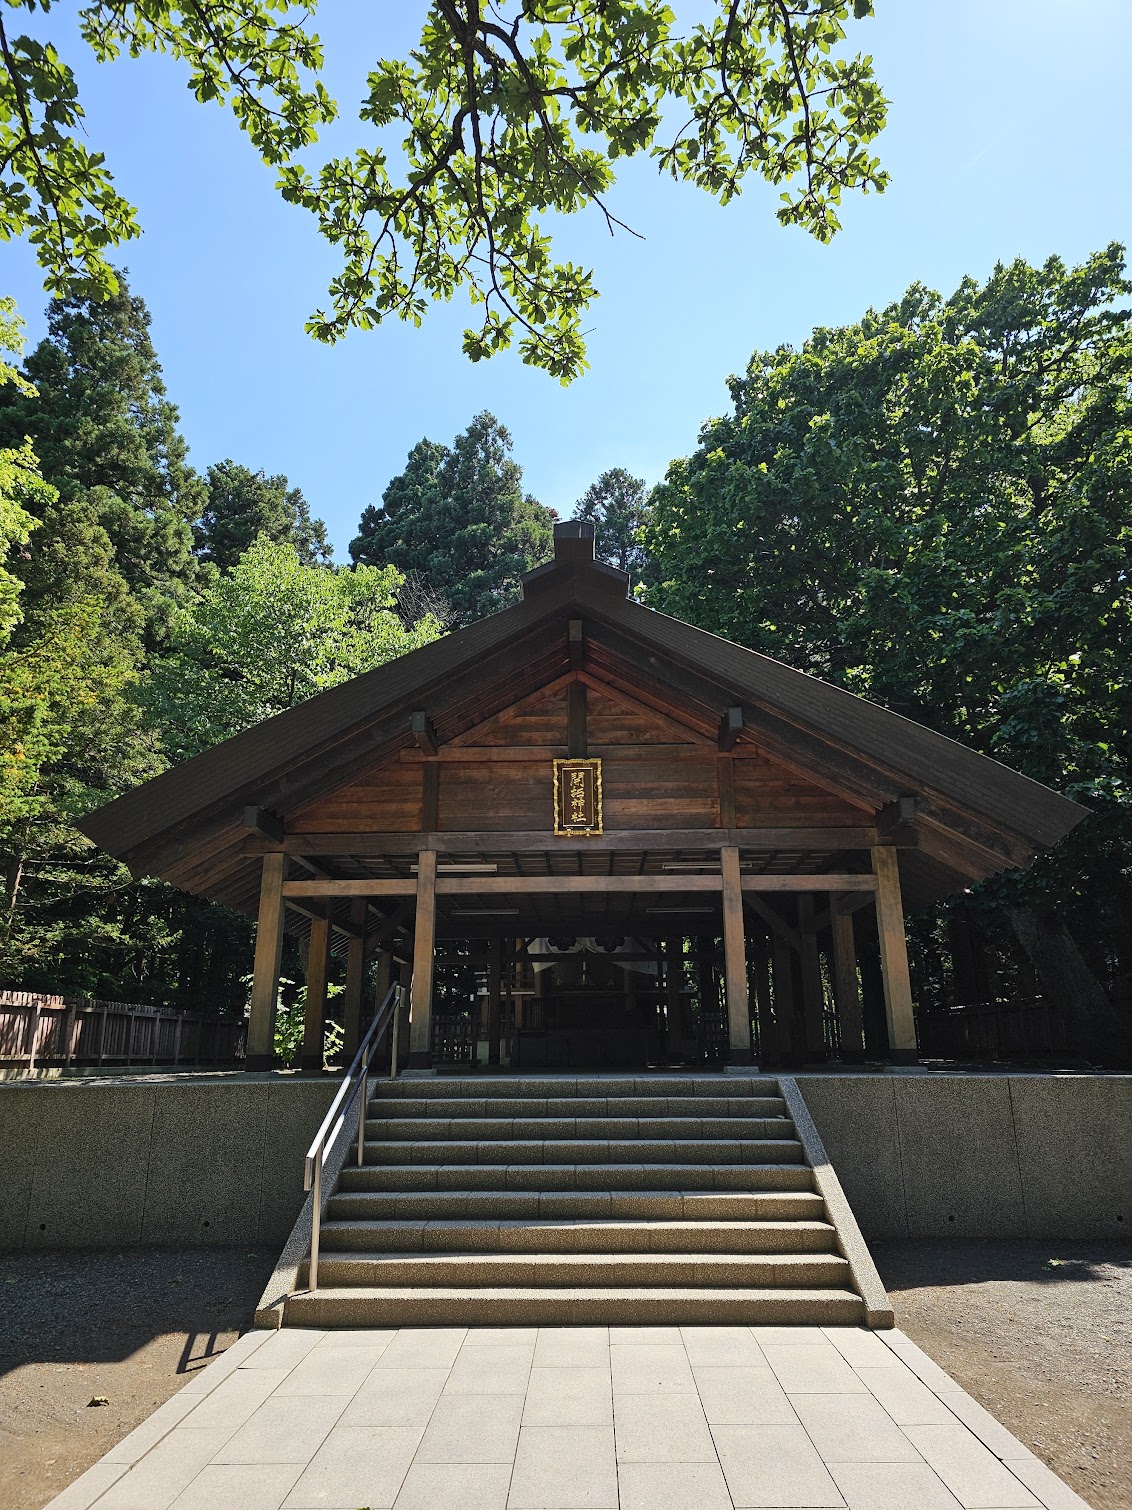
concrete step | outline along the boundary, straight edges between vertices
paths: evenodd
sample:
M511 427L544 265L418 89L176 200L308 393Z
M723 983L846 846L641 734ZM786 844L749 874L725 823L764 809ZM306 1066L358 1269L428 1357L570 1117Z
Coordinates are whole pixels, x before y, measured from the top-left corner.
M835 1231L828 1222L816 1220L729 1222L705 1221L623 1221L604 1219L554 1221L533 1219L509 1221L436 1219L409 1221L388 1220L323 1222L321 1233L322 1252L417 1252L660 1253L830 1253L835 1251Z
M862 1324L864 1317L863 1301L849 1289L777 1289L666 1288L550 1289L508 1288L492 1289L385 1287L333 1287L293 1293L285 1302L284 1324L319 1328L422 1325L729 1324L797 1325L806 1324Z
M679 1097L706 1097L732 1098L778 1096L778 1081L772 1076L678 1076L659 1075L640 1077L594 1076L552 1076L539 1078L516 1075L492 1077L477 1075L421 1077L403 1076L395 1081L383 1081L376 1093L382 1099L426 1098L431 1102L444 1099L467 1097L525 1100L542 1098Z
M320 1256L319 1288L366 1287L567 1288L755 1288L843 1288L851 1283L848 1263L839 1254L567 1254L521 1253L375 1254L337 1251ZM299 1285L306 1286L306 1274L300 1271Z
M327 1216L330 1221L500 1219L624 1219L630 1221L821 1221L825 1216L823 1199L808 1189L731 1192L723 1191L682 1190L676 1187L668 1190L580 1191L512 1190L501 1192L480 1191L392 1192L382 1189L334 1193L328 1205Z
M514 1139L493 1141L441 1140L406 1142L366 1141L364 1148L365 1164L374 1166L409 1164L459 1165L494 1164L574 1164L609 1165L619 1163L801 1165L805 1162L801 1143L791 1139L682 1139L589 1140L581 1139L530 1140Z
M506 1097L486 1098L475 1093L475 1082L469 1082L468 1097L446 1097L440 1104L433 1098L388 1096L382 1087L371 1100L369 1116L391 1121L436 1116L468 1118L488 1117L615 1118L733 1116L769 1118L786 1117L785 1102L774 1096L679 1096L617 1097L595 1096L510 1098Z
M812 1174L805 1165L718 1165L622 1164L611 1165L529 1164L487 1164L466 1166L429 1164L345 1166L340 1176L338 1190L451 1191L503 1191L524 1189L598 1191L677 1189L715 1190L812 1189Z
M720 1140L771 1140L794 1139L794 1125L786 1118L724 1117L616 1117L612 1116L590 1117L453 1117L437 1116L396 1118L370 1117L366 1123L366 1137L378 1141L418 1141L581 1140L622 1140L626 1139L690 1141L699 1139Z

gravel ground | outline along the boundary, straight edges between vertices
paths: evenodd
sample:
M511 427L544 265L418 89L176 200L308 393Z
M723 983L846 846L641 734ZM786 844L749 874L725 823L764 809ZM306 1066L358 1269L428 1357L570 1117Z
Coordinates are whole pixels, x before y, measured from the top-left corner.
M1132 1510L1132 1245L1094 1242L1006 1242L960 1243L919 1241L871 1245L877 1265L892 1298L898 1326L1097 1510Z
M254 1307L274 1263L275 1252L235 1250L132 1250L0 1256L0 1510L38 1510L251 1324ZM874 1254L893 1299L898 1325L1099 1510L1132 1510L1132 1247L1094 1243L914 1243L874 1244Z

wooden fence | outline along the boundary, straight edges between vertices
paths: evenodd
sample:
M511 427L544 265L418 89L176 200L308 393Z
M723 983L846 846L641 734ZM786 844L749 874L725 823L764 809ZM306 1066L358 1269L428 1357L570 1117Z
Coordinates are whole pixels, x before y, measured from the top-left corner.
M245 1055L246 1025L243 1021L220 1021L195 1014L167 1011L150 1006L86 998L73 998L22 991L0 991L0 1068L22 1068L29 1072L43 1068L242 1064Z
M949 1059L980 1062L1073 1061L1082 1055L1063 1011L1049 1000L1031 999L936 1008L916 1012L916 1025L920 1059Z

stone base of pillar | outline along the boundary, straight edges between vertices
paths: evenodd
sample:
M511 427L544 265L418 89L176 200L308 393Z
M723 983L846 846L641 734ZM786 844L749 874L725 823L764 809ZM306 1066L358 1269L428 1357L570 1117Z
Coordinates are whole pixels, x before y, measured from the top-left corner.
M754 1057L750 1048L731 1048L729 1055L729 1063L733 1066L751 1066L754 1062Z
M431 1056L427 1051L417 1050L415 1051L411 1050L407 1057L407 1067L410 1069L426 1069L431 1067Z
M323 1071L323 1059L321 1055L312 1055L304 1054L301 1058L300 1065L301 1073L305 1075L321 1075Z
M896 1049L891 1051L890 1060L895 1065L919 1065L918 1051L914 1049Z
M274 1055L248 1054L245 1059L245 1072L259 1072L270 1071L273 1067Z

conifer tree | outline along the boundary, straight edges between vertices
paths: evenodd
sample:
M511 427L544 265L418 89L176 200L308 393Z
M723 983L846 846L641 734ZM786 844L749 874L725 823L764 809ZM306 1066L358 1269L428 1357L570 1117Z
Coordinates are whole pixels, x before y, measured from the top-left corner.
M261 536L293 545L302 563L328 562L334 553L327 539L325 522L311 517L310 506L299 487L291 487L285 475L268 476L262 469L255 472L229 459L209 467L206 477L207 496L204 511L192 528L198 556L222 570L233 568L241 555Z
M405 574L419 576L431 592L445 598L454 627L465 625L505 606L518 596L520 576L551 555L554 512L522 490L522 469L513 458L510 432L491 414L484 411L447 447L423 438L411 451L404 472L389 482L380 507L370 506L363 512L358 535L349 547L352 559L358 564L394 565Z

